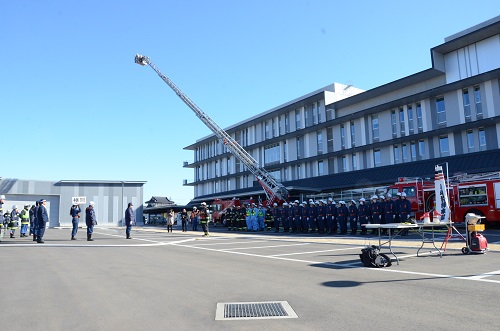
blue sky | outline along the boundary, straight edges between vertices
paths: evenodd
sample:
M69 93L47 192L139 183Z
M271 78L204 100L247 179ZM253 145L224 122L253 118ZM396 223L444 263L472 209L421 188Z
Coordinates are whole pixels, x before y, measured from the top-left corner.
M0 5L0 41L3 59L0 69L0 112L2 155L0 177L45 180L147 180L144 191L146 201L152 195L167 196L179 204L188 203L193 196L193 188L181 186L183 179L193 180L193 171L182 167L183 161L193 162L193 153L182 149L211 132L150 68L143 68L133 63L135 53L145 54L194 101L223 128L335 82L350 83L361 89L369 89L429 68L431 64L429 49L442 43L445 37L499 15L499 1L422 1L246 0L178 1L162 0L122 1L70 0L1 0Z

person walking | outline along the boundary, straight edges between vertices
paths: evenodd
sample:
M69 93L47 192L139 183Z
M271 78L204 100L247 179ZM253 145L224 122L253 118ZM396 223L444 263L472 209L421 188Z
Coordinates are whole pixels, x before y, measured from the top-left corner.
M92 237L94 225L97 225L96 216L95 214L94 203L93 201L90 201L89 205L86 209L86 216L87 236L87 241L93 241Z
M168 233L172 233L172 229L174 222L175 214L173 210L171 208L169 212L167 215L166 219L167 231Z
M186 232L187 231L187 227L188 215L186 209L183 209L181 213L180 214L182 225L182 232Z
M49 222L48 212L46 208L46 201L45 199L41 199L39 203L39 206L37 212L38 229L37 234L37 243L44 243L43 238L44 235L47 222Z
M125 212L126 234L126 239L132 239L130 235L131 233L132 226L135 225L135 213L133 209L133 205L131 201L130 203L129 201L128 206Z
M78 230L78 226L80 217L81 209L79 205L78 204L74 204L71 208L70 210L70 214L72 218L72 227L71 240L76 240L76 235Z
M205 202L202 202L201 205L199 214L200 216L200 222L202 226L203 232L204 230L204 235L202 236L209 236L208 221L209 221L208 216L209 216L209 212Z

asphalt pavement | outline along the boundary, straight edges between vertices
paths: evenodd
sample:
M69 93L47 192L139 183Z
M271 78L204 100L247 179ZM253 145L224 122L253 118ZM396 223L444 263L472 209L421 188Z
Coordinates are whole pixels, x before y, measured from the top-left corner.
M37 244L29 238L4 238L0 245L0 278L3 282L0 298L0 320L1 330L244 330L329 330L334 329L369 330L447 330L494 329L500 322L497 305L500 297L500 230L489 230L485 232L491 250L485 254L462 254L463 240L451 239L442 258L431 244L425 244L417 258L416 251L422 245L419 233L393 240L393 250L401 261L387 268L364 268L358 255L365 245L378 244L377 236L343 236L275 234L271 232L240 233L221 228L212 229L210 237L203 237L200 231L166 233L165 228L135 227L131 239L126 241L123 228L96 228L93 242L86 242L84 229L80 229L76 241L70 241L70 229L47 229L44 244ZM278 318L216 319L217 304L224 305L277 302L287 302L296 316ZM437 232L437 247L440 248L444 233Z

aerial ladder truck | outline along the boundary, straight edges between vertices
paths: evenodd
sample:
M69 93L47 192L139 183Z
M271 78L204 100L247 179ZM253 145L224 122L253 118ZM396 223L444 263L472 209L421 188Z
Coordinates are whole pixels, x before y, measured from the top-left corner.
M149 65L158 75L177 95L196 115L217 137L228 149L234 155L242 162L255 177L264 190L267 200L267 205L271 205L275 202L284 201L287 197L288 193L287 189L262 167L259 164L249 153L211 118L205 113L184 93L166 76L162 74L149 57L137 54L135 56L135 63L144 66Z

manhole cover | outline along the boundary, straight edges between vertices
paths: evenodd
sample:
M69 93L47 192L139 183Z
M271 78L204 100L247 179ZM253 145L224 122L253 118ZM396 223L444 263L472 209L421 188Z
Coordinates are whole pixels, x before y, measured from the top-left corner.
M217 303L216 320L230 320L253 319L265 319L288 318L299 318L287 301L275 301L271 302L250 302L228 303Z

